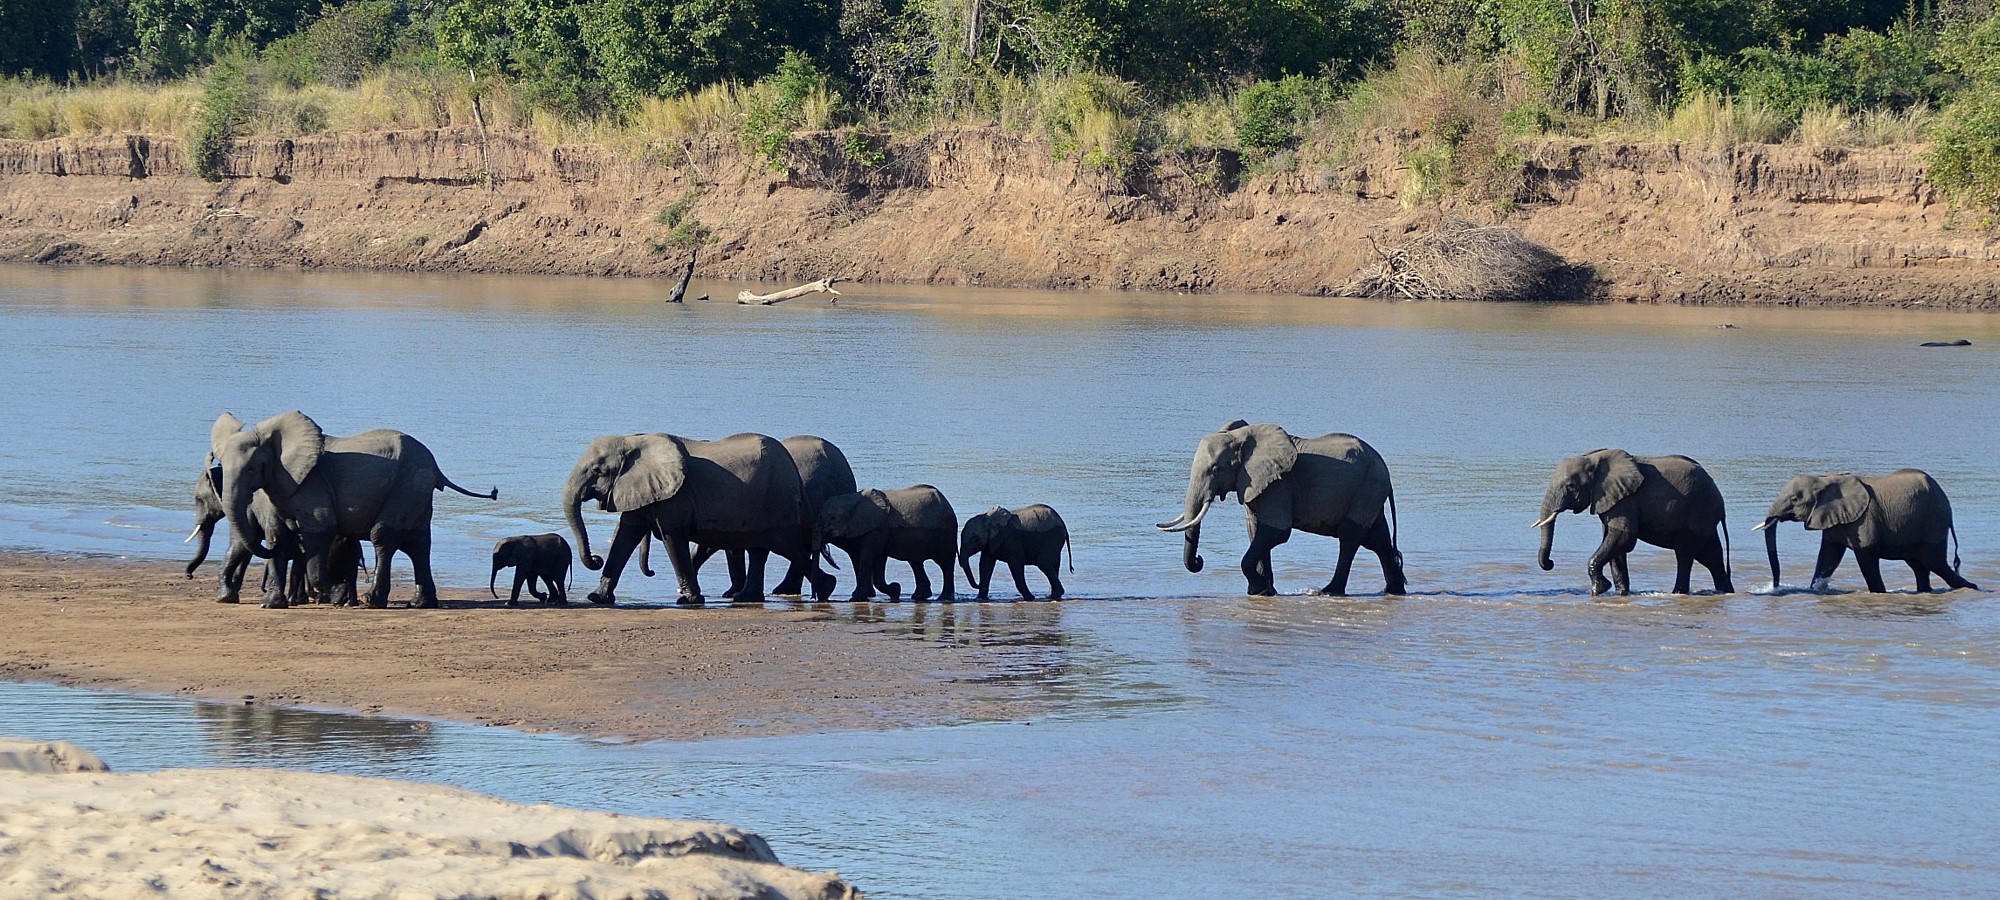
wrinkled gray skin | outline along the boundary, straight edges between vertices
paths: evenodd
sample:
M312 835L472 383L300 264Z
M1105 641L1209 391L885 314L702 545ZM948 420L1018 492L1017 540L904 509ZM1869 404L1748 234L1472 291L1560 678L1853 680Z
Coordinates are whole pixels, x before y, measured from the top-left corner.
M1619 595L1630 594L1628 555L1640 541L1675 551L1677 569L1673 593L1689 594L1692 565L1698 561L1711 572L1716 592L1734 593L1728 561L1725 505L1721 493L1708 473L1693 459L1680 455L1635 457L1619 449L1603 449L1564 459L1553 474L1536 526L1542 531L1537 563L1545 572L1554 568L1550 556L1556 517L1563 512L1591 511L1600 516L1604 537L1587 565L1593 596L1615 589ZM1604 568L1609 564L1613 578L1605 579Z
M514 568L513 584L507 606L517 606L524 585L534 598L552 606L567 606L566 594L571 562L571 546L562 535L554 533L501 538L492 551L492 567L489 579L489 593L496 597L495 580L500 569ZM546 595L535 588L537 580L547 588Z
M805 558L811 543L803 493L796 465L779 442L764 435L741 434L715 441L700 441L662 433L600 436L583 453L566 482L562 502L579 557L590 570L603 570L598 588L587 597L594 603L611 604L624 566L649 533L664 543L679 582L681 605L703 603L689 542L724 550L768 551L750 554L744 589L734 599L740 602L761 602L765 558L770 553L815 570ZM597 500L601 510L621 513L607 559L593 556L581 509L584 501ZM832 593L833 577L816 571L812 576L815 598L824 599Z
M942 591L935 598L943 603L955 600L953 560L957 545L958 521L955 512L944 495L931 485L916 485L908 488L886 491L871 489L830 497L822 505L815 530L816 552L828 543L847 551L858 583L851 599L860 602L871 599L878 588L893 601L900 600L901 584L886 581L886 560L895 559L910 562L916 585L910 599L920 602L932 599L931 585L924 563L937 563L942 575Z
M843 452L831 442L817 436L799 435L786 438L780 442L791 457L798 470L807 506L808 522L816 521L820 510L828 498L856 492L857 488L852 470ZM800 595L809 568L788 562L787 570L772 593L781 596ZM726 555L731 584L722 596L732 598L740 591L744 578L744 552L731 550ZM638 559L642 573L649 577L654 574L650 569L646 542L642 542ZM704 545L695 552L694 564L698 569L717 551ZM809 571L823 574L815 555Z
M1758 529L1766 531L1766 546L1774 585L1781 584L1776 544L1776 524L1799 520L1809 530L1823 532L1812 581L1813 589L1822 591L1846 552L1852 549L1869 591L1884 593L1879 564L1882 559L1903 560L1911 567L1918 592L1931 592L1930 576L1936 574L1952 589L1980 589L1958 573L1958 555L1946 556L1946 537L1956 541L1950 502L1936 481L1919 469L1902 469L1881 477L1861 477L1848 474L1795 476L1779 494Z
M377 559L374 581L366 602L373 608L387 607L392 555L400 551L410 560L419 592L417 606L432 609L439 605L430 566L432 494L448 487L464 495L493 499L498 493L475 494L451 482L439 469L431 452L418 440L395 430L375 430L348 437L326 436L313 420L295 409L246 428L235 416L223 412L211 430L212 451L222 470L220 494L231 525L233 539L246 543L255 555L272 560L276 576L262 606L281 609L304 597L287 595L284 557L273 558L270 547L242 532L254 494L263 491L281 516L297 529L305 559L326 555L338 537L373 542ZM329 589L327 571L308 569L313 589L325 597Z
M1184 564L1191 573L1204 567L1198 549L1201 522L1215 501L1234 491L1245 506L1251 540L1241 564L1249 595L1275 595L1271 566L1271 549L1288 541L1294 529L1339 539L1339 559L1333 576L1320 592L1344 596L1353 557L1363 546L1376 554L1384 570L1386 594L1403 594L1406 590L1402 559L1395 537L1393 488L1385 462L1375 450L1357 437L1337 433L1309 439L1295 438L1274 424L1248 424L1238 420L1203 438L1194 455L1184 510L1175 520L1157 527L1184 534ZM1390 516L1381 515L1386 501Z
M243 523L244 531L273 550L289 562L289 596L307 597L307 567L329 564L323 559L304 560L298 535L283 521L265 493L257 492L252 501L249 520ZM208 556L216 524L227 516L219 491L221 476L219 468L210 468L197 478L194 488L195 528L188 540L199 539L194 556L184 571L190 579ZM238 603L249 565L254 556L246 543L231 540L223 558L219 581L218 603ZM358 544L339 538L332 547L334 566L330 576L336 595L327 599L337 602L344 597L350 603L356 590L356 574L360 562Z
M964 524L959 541L958 557L969 583L977 588L977 600L986 601L996 561L1008 564L1021 600L1036 600L1026 581L1024 567L1032 564L1043 573L1049 585L1048 600L1061 600L1065 592L1059 576L1063 552L1070 544L1070 535L1064 522L1056 511L1044 504L1035 504L1016 510L997 507L970 517ZM975 576L969 562L974 555L980 555L980 572ZM1073 573L1073 549L1070 568Z

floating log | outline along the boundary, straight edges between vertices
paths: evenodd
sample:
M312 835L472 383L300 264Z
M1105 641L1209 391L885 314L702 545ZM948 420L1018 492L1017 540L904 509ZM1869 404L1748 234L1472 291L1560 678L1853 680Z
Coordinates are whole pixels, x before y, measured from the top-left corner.
M677 284L668 298L664 302L677 304L682 303L696 265L696 252L691 252L681 274Z
M741 305L772 305L803 296L823 292L839 297L840 292L831 287L836 279L826 278L796 287L768 294L759 295L747 290L740 292L737 301ZM837 303L837 298L828 302Z

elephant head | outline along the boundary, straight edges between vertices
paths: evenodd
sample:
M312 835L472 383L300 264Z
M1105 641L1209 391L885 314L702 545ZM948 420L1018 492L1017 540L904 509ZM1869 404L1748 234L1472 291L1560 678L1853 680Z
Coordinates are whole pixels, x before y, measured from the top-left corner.
M1600 516L1639 490L1645 479L1632 455L1620 449L1601 449L1564 459L1558 466L1543 500L1540 519L1532 526L1542 531L1537 563L1545 572L1554 569L1550 556L1556 517L1563 512L1582 512L1587 509Z
M196 570L203 564L210 549L215 524L225 518L227 513L220 495L222 476L220 467L208 467L197 480L194 489L195 526L183 543L199 539L194 558L188 563L185 571L188 578L192 578Z
M1249 505L1291 470L1299 455L1293 437L1273 423L1252 425L1236 419L1217 432L1204 437L1194 455L1183 513L1171 522L1159 524L1159 529L1184 533L1184 564L1189 572L1201 572L1204 562L1198 552L1199 526L1214 501L1236 491L1242 503Z
M231 524L232 538L243 542L258 557L269 558L272 550L243 529L255 491L264 490L276 503L293 495L313 470L324 451L325 437L318 424L301 412L295 410L273 417L248 428L232 414L222 413L212 428L212 452L220 467L219 495Z
M601 436L590 444L568 477L562 500L567 521L577 540L578 557L588 569L599 570L604 560L591 553L587 530L581 515L581 504L587 500L597 499L601 511L628 513L675 496L685 482L689 456L677 438L663 433Z
M1818 531L1859 522L1870 533L1859 536L1864 546L1875 543L1875 536L1866 519L1874 501L1872 492L1862 480L1850 474L1821 476L1800 474L1791 479L1771 505L1763 522L1753 529L1764 531L1768 559L1771 567L1773 587L1781 583L1776 544L1776 525L1781 522L1801 521L1808 530Z
M812 554L816 557L822 553L827 543L841 542L859 538L884 527L890 523L892 512L886 493L873 488L851 493L834 495L823 502L813 528Z
M504 568L530 565L534 554L533 546L521 541L502 539L492 551L489 593L498 600L496 585L498 572Z
M970 517L963 526L960 537L958 555L968 583L976 589L984 590L986 586L980 583L969 563L971 557L995 548L1003 535L1013 532L1021 527L1017 516L1007 508L998 506Z

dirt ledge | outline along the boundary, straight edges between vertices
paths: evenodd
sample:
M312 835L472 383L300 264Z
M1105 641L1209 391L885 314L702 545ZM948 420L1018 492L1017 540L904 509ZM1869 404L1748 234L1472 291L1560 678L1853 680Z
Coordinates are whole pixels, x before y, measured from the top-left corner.
M1231 154L1147 158L1121 180L1054 157L1045 146L991 130L965 129L888 142L883 165L865 170L848 161L830 135L800 135L791 145L792 175L773 174L726 140L678 148L675 163L593 147L545 146L526 133L493 132L461 128L239 141L218 184L193 177L174 138L138 135L38 142L0 141L0 258L57 264L347 268L660 277L673 273L680 255L661 249L660 210L692 191L701 192L692 214L715 231L716 245L703 256L704 276L777 281L840 279L958 285L1327 294L1369 261L1368 236L1390 242L1425 216L1405 210L1399 192L1404 179L1388 136L1365 137L1352 163L1251 177ZM1893 307L2000 310L2000 241L1956 216L1924 177L1921 146L1845 150L1757 144L1704 152L1679 145L1548 142L1532 152L1519 204L1504 218L1489 208L1458 207L1447 212L1480 222L1503 220L1598 274L1605 300L1687 304Z

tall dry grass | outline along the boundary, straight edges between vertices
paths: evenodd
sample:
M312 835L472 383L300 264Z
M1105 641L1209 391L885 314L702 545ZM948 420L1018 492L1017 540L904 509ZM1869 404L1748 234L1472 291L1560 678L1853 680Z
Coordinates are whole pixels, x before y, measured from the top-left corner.
M27 140L126 133L179 134L192 123L201 94L200 83L189 81L149 84L112 80L78 86L56 85L46 82L0 78L0 137Z

